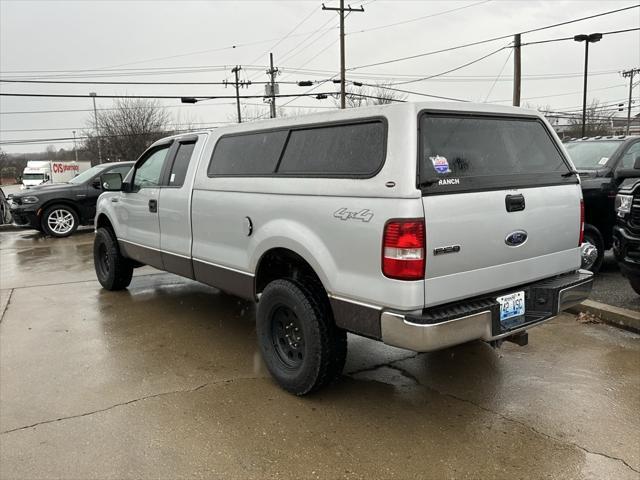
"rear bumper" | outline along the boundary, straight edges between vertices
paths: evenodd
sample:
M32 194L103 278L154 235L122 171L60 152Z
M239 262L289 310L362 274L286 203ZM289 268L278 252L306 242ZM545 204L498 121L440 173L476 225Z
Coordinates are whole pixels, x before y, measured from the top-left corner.
M425 352L437 350L479 339L487 341L498 340L523 331L553 318L561 312L587 299L590 294L593 282L592 272L581 270L576 272L496 293L492 295L416 312L402 312L383 310L380 317L382 341L387 344L419 352ZM506 326L500 323L500 307L495 298L502 295L521 290L525 292L525 315L514 319Z

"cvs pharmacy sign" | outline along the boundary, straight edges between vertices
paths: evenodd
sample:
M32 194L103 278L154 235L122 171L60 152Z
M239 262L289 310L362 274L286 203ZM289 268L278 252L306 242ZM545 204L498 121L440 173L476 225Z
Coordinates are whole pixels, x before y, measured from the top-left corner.
M63 173L69 171L79 172L79 165L75 164L55 163L53 163L53 173Z

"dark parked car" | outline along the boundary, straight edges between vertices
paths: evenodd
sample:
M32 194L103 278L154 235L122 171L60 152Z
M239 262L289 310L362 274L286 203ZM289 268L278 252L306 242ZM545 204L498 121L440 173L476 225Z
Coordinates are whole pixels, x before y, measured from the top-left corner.
M640 178L627 179L622 185L616 199L616 207L617 223L613 230L614 242L613 246L615 256L623 275L628 278L634 291L640 295ZM640 158L637 163L637 177L640 177Z
M583 250L583 267L595 272L600 269L604 256L604 252L613 246L613 227L616 222L614 207L615 196L623 180L631 175L636 158L640 157L640 136L609 136L578 139L569 141L564 145L581 177L585 214L585 230Z
M124 178L135 162L119 162L117 163L107 163L96 166L82 173L66 183L52 184L35 187L10 197L11 214L15 225L42 231L49 235L56 237L65 237L70 235L81 225L88 225L93 224L96 208L96 202L103 189L100 180L100 175L107 173L120 173Z
M0 225L3 224L10 223L11 219L10 210L8 203L3 190L0 187Z

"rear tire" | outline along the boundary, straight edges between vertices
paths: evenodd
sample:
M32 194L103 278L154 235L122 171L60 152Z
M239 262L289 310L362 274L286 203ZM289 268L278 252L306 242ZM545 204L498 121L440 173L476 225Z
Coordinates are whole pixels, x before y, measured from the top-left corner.
M133 270L133 263L128 259L121 255L117 241L115 237L111 231L102 227L97 229L95 237L93 250L94 256L94 265L97 277L101 285L106 289L112 291L122 290L129 286L132 278Z
M310 288L288 279L279 279L268 284L261 295L257 310L257 331L259 344L263 358L270 373L281 387L291 393L301 396L312 392L328 384L340 375L344 366L347 349L346 332L335 326L326 294L317 288Z
M603 262L605 250L603 237L599 231L595 228L591 227L592 228L586 227L584 234L584 243L589 243L595 247L597 251L597 255L595 259L591 265L585 265L582 267L594 273L599 272Z
M44 212L41 222L42 230L48 235L58 238L62 238L67 237L74 233L77 229L79 224L79 218L74 209L65 205L54 205L47 208Z

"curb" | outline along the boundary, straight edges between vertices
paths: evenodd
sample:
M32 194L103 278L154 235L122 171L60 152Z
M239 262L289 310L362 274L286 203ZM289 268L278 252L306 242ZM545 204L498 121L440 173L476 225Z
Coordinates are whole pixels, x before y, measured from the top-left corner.
M628 330L638 333L640 333L640 312L614 306L591 300L586 300L578 305L568 309L569 312L577 314L582 312L591 314L595 316L600 320L605 323Z

